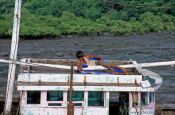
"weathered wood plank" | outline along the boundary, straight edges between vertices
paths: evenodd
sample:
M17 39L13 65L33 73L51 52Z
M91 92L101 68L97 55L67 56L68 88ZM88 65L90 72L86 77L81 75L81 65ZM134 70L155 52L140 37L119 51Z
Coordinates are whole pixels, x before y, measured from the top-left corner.
M142 79L142 75L109 75L111 74L107 75L102 75L86 74L74 74L73 81L73 82L77 82L84 83L85 79L87 83L133 83L138 82L136 83L141 83ZM35 73L31 74L33 73L22 73L18 75L18 77L17 81L30 82L68 82L70 74L49 74Z
M87 82L83 83L75 82L74 81L73 86L121 86L119 87L124 86L122 87L127 86L136 87L140 87L140 84L130 83L89 83ZM21 86L69 86L69 83L67 82L16 82L16 85Z
M73 91L112 91L127 92L153 92L156 90L153 87L149 88L136 87L132 87L128 86L129 87L124 86L126 87L118 86L73 86ZM17 90L20 90L18 91L22 90L37 91L52 91L50 90L54 91L52 90L59 91L57 90L62 91L68 91L69 86L17 86Z
M21 13L21 8L22 0L16 0L15 3L14 18L13 25L13 29L12 38L11 45L10 60L16 61L17 57L18 44L19 38L20 21ZM6 92L6 98L4 110L4 115L9 115L11 111L12 104L13 92L14 87L15 75L16 67L16 63L10 63L9 65L9 69L8 78Z

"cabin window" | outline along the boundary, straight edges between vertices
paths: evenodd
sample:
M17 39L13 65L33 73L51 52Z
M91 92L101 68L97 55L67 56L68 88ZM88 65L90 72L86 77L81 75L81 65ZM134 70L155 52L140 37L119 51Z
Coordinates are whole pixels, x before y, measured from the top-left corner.
M141 92L141 104L143 105L147 105L148 103L148 93L147 92L143 92L142 94Z
M72 101L84 101L84 92L82 91L73 91L72 96Z
M88 106L104 106L104 93L99 91L92 91L88 92Z
M84 92L83 91L74 91L72 92L72 98L71 98L74 104L74 106L82 106L83 104L82 103L84 101ZM68 98L67 100L69 100ZM69 96L69 95L68 95ZM69 98L69 97L68 97Z
M119 92L110 92L110 102L114 102L119 103Z
M63 91L48 91L47 94L47 101L63 101Z
M119 102L122 107L126 107L125 106L129 105L129 93L124 92L120 92L119 95Z
M27 94L27 104L40 104L40 102L41 92L39 91L28 91Z

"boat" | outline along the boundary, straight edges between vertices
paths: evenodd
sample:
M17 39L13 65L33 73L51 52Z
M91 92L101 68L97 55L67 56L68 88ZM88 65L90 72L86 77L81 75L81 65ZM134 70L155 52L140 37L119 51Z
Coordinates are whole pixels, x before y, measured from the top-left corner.
M76 60L54 59L22 59L22 62L29 63L37 63L59 65L65 66L69 66L73 65L72 70L65 69L61 68L51 68L26 65L21 65L21 69L16 83L17 89L20 93L20 113L24 115L32 114L33 115L65 115L69 112L72 115L155 115L155 91L160 87L162 82L162 78L157 74L146 69L142 69L138 67L131 68L127 68L128 75L118 75L106 73L98 73L104 70L94 70L99 72L97 73L76 73ZM136 63L135 61L127 61L107 60L107 62L119 65L128 65ZM68 105L72 102L72 106ZM88 71L87 68L83 71ZM91 68L95 68L93 65ZM69 94L71 89L71 95Z

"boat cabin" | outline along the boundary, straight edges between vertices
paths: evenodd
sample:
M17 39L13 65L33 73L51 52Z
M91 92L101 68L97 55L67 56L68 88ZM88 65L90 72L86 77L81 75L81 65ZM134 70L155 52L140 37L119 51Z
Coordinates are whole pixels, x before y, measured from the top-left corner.
M94 74L84 73L80 74L75 71L70 72L70 70L61 69L57 68L39 67L37 65L39 63L49 64L62 65L70 66L71 64L75 66L76 64L76 60L50 59L22 59L23 62L31 63L36 63L37 66L31 66L21 65L20 72L16 83L18 92L20 90L20 113L23 115L67 115L70 108L69 103L73 104L71 112L75 115L135 115L139 114L144 115L155 115L155 91L160 87L160 83L161 79L159 75L148 70L137 67L133 68L128 68L128 75L100 74ZM135 62L129 61L109 61L109 63L114 63L118 65L127 64L132 64ZM72 80L70 79L72 74Z

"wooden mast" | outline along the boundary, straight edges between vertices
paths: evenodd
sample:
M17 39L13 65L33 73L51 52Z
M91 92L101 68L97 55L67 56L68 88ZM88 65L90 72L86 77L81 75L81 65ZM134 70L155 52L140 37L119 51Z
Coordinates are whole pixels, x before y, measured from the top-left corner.
M70 86L68 90L68 104L67 111L67 115L74 115L74 104L72 103L72 99L73 85L73 64L71 64L70 78L69 82L69 86Z
M4 115L9 115L11 112L12 102L13 94L14 82L15 78L16 64L15 62L17 57L18 44L19 38L19 32L20 24L21 10L21 6L22 0L16 0L15 3L14 17L12 38L11 45L10 60L12 60L12 63L9 64L8 80L7 82L6 97L4 111Z

